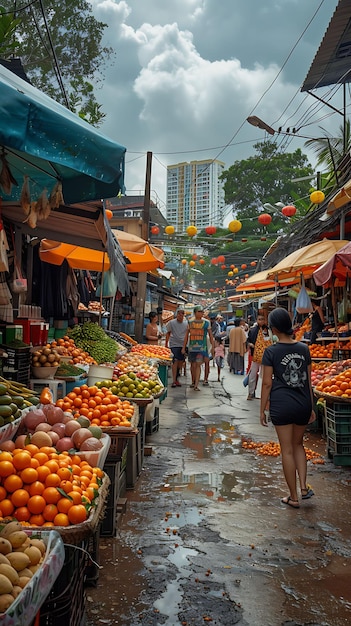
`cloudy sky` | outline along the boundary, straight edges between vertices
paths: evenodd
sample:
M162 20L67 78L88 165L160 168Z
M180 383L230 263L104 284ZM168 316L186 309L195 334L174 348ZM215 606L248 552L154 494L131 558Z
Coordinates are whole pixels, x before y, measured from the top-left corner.
M337 4L336 0L91 0L96 17L108 24L104 41L117 52L112 66L107 68L103 87L97 91L97 97L107 117L100 131L127 147L125 184L129 196L133 190L143 190L145 182L146 152L153 152L151 193L158 196L160 209L166 205L166 165L185 161L218 158L228 167L236 160L249 157L255 153L253 144L265 138L264 132L250 126L245 120L253 113L275 128L301 127L300 133L311 137L322 136L321 126L332 132L342 123L342 117L299 91L323 37ZM304 149L304 139L279 136L276 141L287 150ZM334 106L341 107L342 96L340 88L332 100ZM323 88L316 92L319 97L330 98L330 88Z

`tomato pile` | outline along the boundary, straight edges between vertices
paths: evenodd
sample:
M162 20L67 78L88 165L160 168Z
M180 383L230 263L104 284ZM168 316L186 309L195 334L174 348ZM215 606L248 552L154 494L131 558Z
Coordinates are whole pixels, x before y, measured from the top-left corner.
M131 419L134 413L134 407L129 400L123 400L113 393L110 388L106 387L89 386L85 384L79 387L76 387L62 399L60 399L56 402L56 406L60 407L63 411L70 411L75 417L84 416L88 418L92 424L106 428L113 426L131 427Z
M24 449L20 448L10 451L0 451L0 518L13 517L23 524L32 526L47 527L59 526L63 527L81 523L87 520L90 510L94 505L104 473L101 469L90 466L88 462L84 461L77 455L69 455L67 451L58 454L54 447L39 447L29 443Z

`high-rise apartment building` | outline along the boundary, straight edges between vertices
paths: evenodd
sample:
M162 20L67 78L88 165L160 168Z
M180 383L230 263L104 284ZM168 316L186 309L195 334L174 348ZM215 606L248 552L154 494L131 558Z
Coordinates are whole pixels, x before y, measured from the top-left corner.
M177 232L182 232L190 225L195 225L198 229L202 229L210 225L223 226L224 196L224 188L223 183L219 178L224 169L224 163L217 160L203 160L179 163L167 167L167 221L175 227Z

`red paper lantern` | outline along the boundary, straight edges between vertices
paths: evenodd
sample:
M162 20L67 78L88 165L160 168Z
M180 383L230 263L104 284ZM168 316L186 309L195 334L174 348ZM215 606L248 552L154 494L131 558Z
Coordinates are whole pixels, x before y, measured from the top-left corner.
M202 257L199 261L200 264L203 265L205 264L205 261Z
M242 238L241 240L243 243L248 241L247 238Z
M196 261L198 257L197 254L193 254L192 256L192 260Z
M211 260L211 264L213 265L217 265L218 263L218 259L216 258L212 258Z
M160 231L159 227L155 225L151 227L151 233L154 235L158 235Z
M292 217L296 212L296 207L292 205L287 205L282 208L282 214L286 217Z
M241 267L242 270L245 270L247 268L247 264L242 264Z
M261 239L260 237L261 241L265 241L268 239L265 237L261 237Z
M252 261L250 264L250 266L255 267L256 265L256 261Z
M215 234L217 229L216 228L215 226L207 226L205 229L206 234L210 236L211 236Z
M272 216L267 213L263 213L259 215L258 218L259 223L266 226L270 224L272 220Z
M226 269L226 265L224 264L222 264L221 267L222 270L225 270Z
M217 259L218 263L224 263L225 261L225 256L223 255L219 255Z
M105 209L105 214L107 219L110 220L112 219L113 215L113 214L112 210L108 209Z

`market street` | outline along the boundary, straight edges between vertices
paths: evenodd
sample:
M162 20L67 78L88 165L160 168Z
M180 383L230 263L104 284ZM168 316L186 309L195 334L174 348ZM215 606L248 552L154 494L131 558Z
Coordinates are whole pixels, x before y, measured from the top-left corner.
M201 394L189 388L189 375L180 377L182 388L168 388L168 396L160 407L160 429L147 438L147 444L152 446L152 455L144 457L144 466L134 491L127 491L127 510L120 520L116 538L100 539L100 561L102 565L97 588L87 588L88 625L117 624L121 626L198 625L208 622L222 626L277 626L286 625L343 626L351 622L351 527L349 514L351 475L348 467L338 468L327 458L321 431L309 432L304 445L325 457L325 464L308 463L308 480L317 494L296 510L281 504L280 499L287 494L279 457L263 456L242 447L242 437L256 441L277 441L273 427L266 429L259 425L259 401L246 402L247 391L242 384L242 377L230 374L226 365L221 383L216 382L217 370L211 366L210 387L201 386Z

